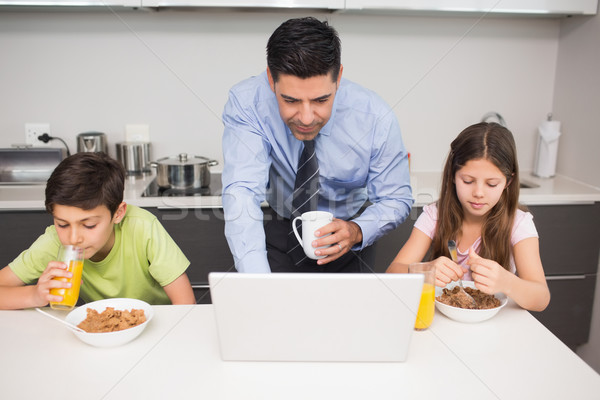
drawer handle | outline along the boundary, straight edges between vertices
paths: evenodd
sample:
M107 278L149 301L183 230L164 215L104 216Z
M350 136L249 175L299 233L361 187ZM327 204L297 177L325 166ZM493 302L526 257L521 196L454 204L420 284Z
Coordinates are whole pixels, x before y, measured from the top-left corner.
M545 277L547 281L556 280L582 280L586 278L586 276L584 275L565 275L563 276L547 276Z
M210 286L207 284L193 284L191 285L193 289L210 289Z

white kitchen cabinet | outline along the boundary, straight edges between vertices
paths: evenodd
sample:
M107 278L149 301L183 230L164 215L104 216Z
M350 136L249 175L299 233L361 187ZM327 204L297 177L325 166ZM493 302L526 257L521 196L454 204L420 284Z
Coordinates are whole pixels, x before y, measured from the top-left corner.
M137 8L142 7L154 8L165 7L250 8L274 8L323 9L353 12L390 13L408 14L413 13L434 13L438 14L465 13L477 13L543 15L549 16L564 15L596 15L598 6L598 0L0 0L0 6L105 6Z
M103 7L108 6L131 7L141 7L141 0L0 0L0 6L92 6Z
M142 0L143 7L233 7L256 8L307 8L330 9L343 9L345 6L345 0Z
M346 10L385 11L414 12L452 12L465 13L474 12L479 13L512 14L566 15L575 15L579 14L590 15L596 15L598 6L598 0L346 0Z

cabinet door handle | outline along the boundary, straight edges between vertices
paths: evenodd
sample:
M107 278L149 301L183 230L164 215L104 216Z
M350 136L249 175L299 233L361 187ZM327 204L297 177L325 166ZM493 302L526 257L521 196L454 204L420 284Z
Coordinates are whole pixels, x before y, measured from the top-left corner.
M547 276L545 277L547 281L556 280L578 280L585 279L586 277L586 275L565 275L563 276Z
M191 285L193 289L208 289L211 287L207 284L193 284Z

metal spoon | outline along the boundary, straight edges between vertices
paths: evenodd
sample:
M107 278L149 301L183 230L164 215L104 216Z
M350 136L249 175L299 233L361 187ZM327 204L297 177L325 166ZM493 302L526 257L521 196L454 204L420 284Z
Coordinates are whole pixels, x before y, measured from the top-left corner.
M452 260L457 263L458 262L457 253L457 249L456 242L453 240L449 240L448 243L448 247ZM476 302L464 289L463 282L462 284L462 279L458 279L458 285L463 298L468 298L473 308L476 308Z
M75 331L83 333L86 333L86 331L68 322L56 317L51 314L44 311L39 308L36 308L37 311L45 315L46 316L51 318L65 325L69 328Z

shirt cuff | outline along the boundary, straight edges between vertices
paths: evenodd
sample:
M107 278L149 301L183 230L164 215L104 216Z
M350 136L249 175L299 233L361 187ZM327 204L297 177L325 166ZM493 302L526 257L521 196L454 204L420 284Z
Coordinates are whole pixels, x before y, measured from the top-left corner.
M267 260L266 251L253 251L244 255L243 259L238 260L236 264L236 268L239 273L271 273L270 267Z
M378 229L378 225L376 221L370 221L372 222L360 220L360 217L351 221L354 222L360 227L362 234L362 243L358 243L354 245L351 249L355 251L361 250L368 246L372 244L374 240L373 239Z

